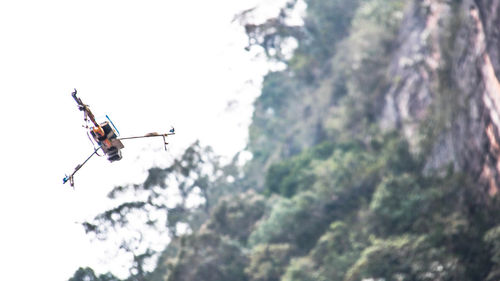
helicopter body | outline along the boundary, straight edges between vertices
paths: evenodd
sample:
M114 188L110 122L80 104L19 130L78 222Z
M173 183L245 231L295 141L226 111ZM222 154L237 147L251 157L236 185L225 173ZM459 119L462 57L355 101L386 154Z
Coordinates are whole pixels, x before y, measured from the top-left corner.
M117 132L108 121L105 121L101 123L100 122L99 127L94 127L90 129L90 134L95 142L99 145L109 161L112 162L121 160L122 158L121 149L125 147L122 142L118 138Z
M122 155L121 151L124 147L122 140L136 139L141 138L157 137L162 136L164 141L165 151L167 148L166 136L174 135L175 131L173 127L171 129L168 133L158 134L160 133L151 133L141 136L137 136L122 138L119 137L119 133L110 118L106 114L107 121L99 123L96 120L88 105L84 104L77 96L76 88L72 93L72 97L74 98L78 105L79 110L84 112L84 117L85 123L84 127L88 129L88 135L94 145L94 152L81 164L77 165L75 169L71 175L66 175L62 182L65 183L69 181L71 186L74 186L74 176L79 169L89 160L101 150L110 162L118 161L122 159Z

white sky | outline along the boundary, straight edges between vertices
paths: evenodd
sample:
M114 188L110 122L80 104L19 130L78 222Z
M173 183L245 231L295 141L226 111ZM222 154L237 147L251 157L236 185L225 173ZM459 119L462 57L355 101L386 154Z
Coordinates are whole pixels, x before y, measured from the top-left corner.
M251 103L259 92L261 78L269 66L261 60L252 60L254 55L243 50L246 40L243 30L230 22L237 12L262 3L264 16L274 16L282 0L236 0L132 1L128 0L44 1L0 0L0 116L1 120L0 227L0 280L67 280L79 266L90 266L100 272L110 268L119 274L119 265L107 260L101 247L90 242L78 222L91 218L110 204L104 196L114 185L142 182L146 169L154 164L163 165L197 139L214 147L216 152L229 156L244 148L252 110ZM90 105L96 117L109 114L123 136L168 130L174 124L177 134L170 138L170 151L164 153L161 140L129 141L123 151L124 160L111 164L103 158L94 158L75 176L76 190L62 184L62 178L91 153L92 148L81 125L84 117L69 94L77 87L81 100ZM227 112L227 102L238 99L237 107Z

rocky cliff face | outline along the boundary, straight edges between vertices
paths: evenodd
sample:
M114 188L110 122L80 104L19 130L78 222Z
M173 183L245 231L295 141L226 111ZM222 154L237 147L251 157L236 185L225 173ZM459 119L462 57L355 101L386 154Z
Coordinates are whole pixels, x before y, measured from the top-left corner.
M415 2L408 7L400 31L397 50L394 55L389 70L389 76L392 80L391 86L385 97L385 103L381 125L387 129L401 129L416 150L427 150L429 156L426 162L427 171L445 170L451 166L456 170L468 172L485 187L484 194L496 195L500 184L500 163L498 157L500 150L500 85L498 79L500 72L500 0L483 0L443 1L427 0Z

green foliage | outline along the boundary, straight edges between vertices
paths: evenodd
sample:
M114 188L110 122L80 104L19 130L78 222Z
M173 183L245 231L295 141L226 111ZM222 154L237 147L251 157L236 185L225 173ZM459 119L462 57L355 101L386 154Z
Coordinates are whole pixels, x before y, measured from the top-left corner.
M279 281L284 269L289 262L291 257L292 247L288 244L270 244L266 245L259 245L254 247L250 256L250 261L249 265L245 270L249 277L249 280L256 281Z
M301 191L312 190L317 177L314 169L318 169L323 165L325 160L330 159L332 154L337 153L341 153L345 151L356 151L360 147L355 143L344 143L334 144L330 142L324 142L295 156L274 164L270 166L266 174L264 189L264 193L268 195L275 193L288 198ZM335 163L343 164L345 159L333 159Z
M305 19L305 28L309 33L313 40L306 46L315 48L307 50L318 60L322 60L330 57L335 52L334 45L349 34L349 30L351 26L351 21L361 1L359 0L349 1L335 0L331 1L311 0L306 0L307 8L307 16Z
M104 274L102 274L98 276L94 273L93 269L87 267L85 268L79 268L74 274L68 281L122 281L110 273Z
M454 256L446 253L444 249L428 243L423 235L419 237L409 236L401 236L386 240L378 240L374 241L373 245L365 249L360 258L347 273L345 280L350 281L366 279L403 280L462 280L461 276L464 274L462 266Z
M298 39L298 46L284 71L271 72L264 78L262 94L255 102L255 110L250 128L248 149L254 156L242 172L236 165L236 159L224 168L212 152L195 144L168 168L151 168L145 183L116 188L109 196L115 199L133 191L133 201L124 202L96 217L95 221L84 224L90 233L105 233L110 229L130 226L135 211L145 214L145 224L170 233L171 242L159 256L158 267L151 273L145 272L139 276L146 281L237 280L327 281L334 280L500 280L500 207L495 200L484 197L476 179L452 170L439 174L423 170L425 155L414 155L399 132L381 132L377 124L386 89L394 82L387 74L406 1L398 0L307 0L307 13L304 27L287 26L286 18L296 1L291 1L275 21L271 20L259 25L247 26L252 44L264 47L268 55L283 60L280 49L286 38ZM103 281L90 269L80 269L73 281L85 279ZM164 191L173 188L179 189L180 201L172 206ZM135 269L142 269L140 259L151 252L134 253ZM202 204L189 208L188 198L197 194ZM158 211L168 214L165 221L154 219L151 214ZM189 225L189 231L179 233L176 227L181 224ZM135 249L126 243L123 248Z
M259 46L263 48L267 58L271 60L284 61L286 60L283 48L289 38L298 38L302 37L302 32L299 26L288 25L286 21L296 4L298 0L289 0L283 8L281 8L277 16L269 19L262 23L253 23L248 20L248 14L251 14L255 8L244 11L237 15L234 20L239 20L244 27L248 38L248 46L244 48L248 51L252 46Z
M462 270L457 274L466 280L483 280L490 267L489 255L484 255L488 246L481 239L491 223L492 214L477 209L477 205L481 200L469 178L460 174L452 174L445 177L431 177L416 173L412 174L402 174L398 177L388 177L378 186L370 206L370 223L369 228L380 237L387 237L387 241L391 241L390 237L402 234L420 235L425 238L426 252L437 249L443 250L435 257L444 260L449 258L454 259L459 263Z
M291 199L279 199L272 207L270 214L257 224L255 231L249 236L249 245L254 246L259 244L282 243L288 243L294 245L300 245L300 251L306 251L312 247L324 228L324 218L321 214L323 207L317 197L312 192L304 192L295 196Z
M298 192L300 190L305 190L311 187L314 182L314 176L308 172L310 164L312 159L307 155L300 154L300 156L272 165L268 170L266 176L264 189L266 194L277 193L289 198Z
M341 113L336 116L330 116L326 127L332 130L352 131L352 136L367 135L371 132L366 132L377 120L385 102L384 95L390 84L392 77L387 77L388 69L397 34L406 2L401 0L372 0L362 2L353 17L349 36L338 44L336 53L331 61L333 72L333 90L332 97L338 105Z
M307 257L301 258L296 258L291 261L285 272L282 277L281 281L326 281L331 279L323 279L317 271L315 263L311 259Z
M350 1L336 0L329 1L313 0L307 0L307 15L304 19L304 27L306 39L300 40L292 58L288 62L289 68L298 78L308 84L312 84L317 81L318 76L325 75L325 68L328 64L329 59L335 54L337 44L349 34L352 19L358 6L363 1L357 0Z
M497 264L500 265L500 226L496 226L488 231L485 236L484 238L485 242L489 243L491 246L492 257L491 260L492 261Z
M272 162L301 153L304 148L324 141L328 130L330 135L337 135L332 131L337 130L359 134L362 127L374 122L374 115L384 101L380 97L387 79L385 75L391 48L388 45L395 36L398 17L403 1L390 1L389 9L380 1L317 1L309 0L307 9L308 13L304 20L305 38L300 38L298 47L289 61L288 68L282 71L269 73L264 79L262 93L255 103L255 110L250 129L249 150L253 153L254 159L249 165L247 172L255 178L259 189L264 181L262 175ZM334 112L341 112L341 117L332 118L329 114L333 103L341 106ZM331 73L332 78L321 79L327 73ZM354 27L350 27L353 20L359 23ZM371 28L365 35L364 26ZM392 29L387 27L387 23L393 23ZM371 17L363 21L366 14Z
M222 235L227 235L232 239L236 239L241 243L246 244L248 238L253 229L255 222L261 218L264 213L266 201L264 197L255 193L254 191L250 191L239 195L222 198L214 208L210 217L206 225L207 228Z
M351 22L357 8L362 0L345 1L341 0L324 1L312 0L306 0L307 8L307 14L304 20L304 26L300 27L287 24L287 19L293 10L297 2L296 0L291 0L280 11L278 15L259 24L248 22L247 17L253 10L244 11L237 17L244 26L250 43L246 48L247 50L253 46L257 45L263 48L268 58L288 63L290 69L302 82L312 83L323 68L328 60L334 53L336 43L348 35ZM298 46L291 59L285 60L284 46L288 43L290 38L297 40Z
M195 229L199 227L199 222L196 218L196 214L187 211L187 201L190 196L197 196L202 203L201 208L209 209L212 199L209 195L209 189L217 189L223 187L223 183L217 187L210 186L208 179L209 175L206 170L216 173L220 170L225 179L228 175L224 173L224 168L219 165L218 157L213 154L210 148L203 148L196 142L185 150L184 154L173 162L169 167L163 168L154 167L149 169L147 177L143 183L116 187L107 195L111 199L115 200L134 192L134 198L139 198L138 200L126 201L110 209L95 217L94 222L85 224L88 231L104 236L115 228L130 226L128 217L141 213L148 217L145 224L150 227L164 227L160 221L149 218L151 213L156 213L160 215L167 214L167 226L171 235L177 235L177 224L182 223L188 223L191 228ZM167 189L174 189L178 191L179 197L174 207L169 206L174 202L168 200Z
M491 261L494 265L488 275L487 280L498 280L500 277L500 226L496 226L488 231L484 237L484 241L487 243L490 248L491 256Z
M410 154L408 144L396 134L374 135L368 146L359 142L332 145L319 157L308 150L277 165L286 168L281 175L271 168L268 173L279 179L275 181L270 180L266 183L268 187L286 182L286 177L296 177L304 170L315 176L314 184L305 192L300 189L288 199L279 198L270 211L257 225L249 240L251 246L284 243L301 246L296 249L295 255L304 256L292 259L282 278L286 280L340 280L347 276L353 280L360 278L385 278L389 280L426 280L431 277L437 280L455 280L464 276L473 280L480 280L483 271L488 270L488 260L481 253L485 247L480 240L485 230L481 219L489 215L469 209L478 198L471 193L470 182L464 175L454 174L442 178L423 175L421 162ZM334 221L329 230L323 226ZM395 262L381 266L388 259ZM410 256L408 262L403 258ZM469 256L476 256L474 261Z
M93 221L83 223L86 232L93 234L100 240L105 240L111 237L119 241L120 249L125 251L130 255L132 262L130 270L133 278L144 279L149 273L143 266L151 259L159 255L154 245L175 237L189 231L198 230L207 219L213 204L217 203L219 198L240 189L235 188L240 172L236 167L238 160L236 155L228 165L222 166L219 161L219 156L214 155L210 147L200 147L199 142L195 142L178 158L169 166L165 168L154 167L149 169L147 177L143 183L116 187L109 193L108 197L119 202L117 206L103 212L95 217ZM145 233L149 236L156 235L155 239L144 239ZM181 228L183 233L178 233Z
M376 187L384 177L393 174L397 174L415 169L418 169L418 164L409 153L407 143L396 134L388 134L381 136L374 136L371 142L367 145L360 142L354 142L337 144L330 157L322 161L316 161L314 167L314 174L317 179L313 188L324 197L335 199L328 204L332 211L336 210L342 213L346 213L352 210L359 208L360 204L367 204L371 199L372 194Z
M330 227L317 242L315 246L308 256L319 266L318 271L318 275L324 280L342 280L347 271L356 261L359 257L360 253L367 243L362 235L351 230L345 222L337 221L330 225Z
M208 231L202 231L193 235L184 236L181 240L181 248L175 260L169 260L165 266L168 270L164 280L171 281L203 280L210 281L244 281L248 280L245 274L244 269L247 263L247 259L243 254L239 245L233 241L220 236L219 234Z
M422 211L425 206L427 199L415 176L404 174L398 177L390 177L383 180L377 187L370 205L370 210L373 216L376 233L383 236L390 234L404 233L410 230L415 221L423 215Z
M279 116L283 109L286 108L289 99L294 97L294 93L298 91L297 87L300 86L288 77L286 72L281 71L279 72L270 72L264 77L261 94L257 99L255 103L262 107L263 109L268 110L272 110L275 114ZM284 81L288 81L288 83L283 83Z
M156 268L150 273L147 280L150 281L165 281L167 275L175 266L177 262L177 258L183 246L183 239L179 237L174 237L166 247L164 251L161 254L158 259Z
M349 192L353 189L366 186L365 180L373 177L372 167L377 164L377 160L373 155L369 153L360 145L356 144L352 144L348 149L336 149L332 154L332 156L325 161L317 164L315 170L318 178L319 178L315 187L318 191L324 194L339 194L344 191Z
M264 77L262 93L255 102L255 111L252 118L252 124L249 130L249 147L253 154L254 162L264 164L278 148L278 144L286 139L286 130L282 130L285 124L289 101L295 97L299 87L295 80L284 71L278 72L270 72Z

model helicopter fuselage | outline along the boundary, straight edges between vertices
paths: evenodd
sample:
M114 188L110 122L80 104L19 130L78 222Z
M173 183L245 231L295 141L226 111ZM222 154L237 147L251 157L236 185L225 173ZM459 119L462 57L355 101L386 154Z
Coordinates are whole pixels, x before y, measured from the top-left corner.
M117 161L122 159L121 149L125 147L118 138L117 133L112 126L109 121L104 121L97 127L93 127L90 131L90 133L95 142L100 146L103 151L107 156L107 159L111 162Z
M166 136L175 134L174 127L167 133L160 134L158 133L151 133L141 136L136 136L123 138L119 138L119 134L118 131L111 120L106 116L108 120L100 123L97 122L93 114L90 110L88 105L84 104L77 96L76 88L72 93L72 97L74 98L78 105L79 110L84 112L85 128L89 129L88 133L93 142L97 146L92 154L81 164L77 165L75 169L71 175L67 176L63 179L63 184L69 181L71 186L74 186L74 175L84 164L101 149L111 163L122 159L122 155L121 151L124 147L122 140L136 139L140 138L157 137L163 137L165 149L167 144L166 140Z
M80 98L76 97L77 93L76 88L72 95L78 105L79 110L84 112L84 118L87 123L91 122L91 126L85 125L89 130L89 132L95 142L102 150L107 157L110 162L121 160L122 156L121 153L121 149L125 147L118 138L118 134L116 129L112 125L111 121L105 121L99 124L97 122L93 114L90 110L88 106L83 103Z

